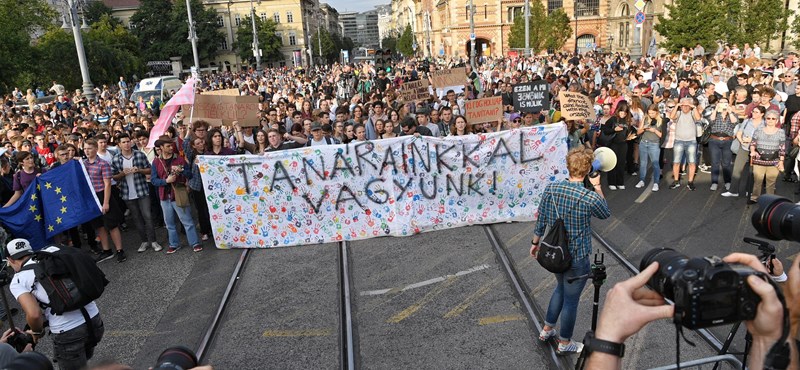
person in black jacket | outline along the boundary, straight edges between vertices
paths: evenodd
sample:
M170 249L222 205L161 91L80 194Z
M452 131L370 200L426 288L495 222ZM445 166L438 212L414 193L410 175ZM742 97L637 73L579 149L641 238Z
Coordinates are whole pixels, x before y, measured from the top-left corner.
M626 166L627 141L626 140L632 129L631 123L632 121L628 103L625 101L620 101L617 106L614 116L609 119L601 128L602 132L606 135L613 135L613 138L608 146L613 150L617 157L617 161L616 165L608 174L609 189L614 190L620 189L625 190L624 179L624 174Z

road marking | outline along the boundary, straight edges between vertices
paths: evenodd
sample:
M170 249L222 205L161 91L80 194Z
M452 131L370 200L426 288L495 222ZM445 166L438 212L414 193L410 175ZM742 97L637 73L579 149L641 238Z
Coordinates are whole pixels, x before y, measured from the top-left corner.
M484 325L488 325L502 323L512 321L517 321L526 320L523 316L516 314L512 315L503 315L488 317L480 318L477 323L482 326Z
M630 245L628 254L630 254L637 250L645 239L666 216L670 215L672 210L688 193L688 191L682 191L669 202L645 227L642 231L636 234L636 237Z
M445 283L438 286L429 292L421 299L417 302L400 312L394 315L387 320L387 323L398 323L404 320L412 315L418 311L423 306L429 302L435 297L443 292L447 288L455 282L457 278L455 277L451 277L446 280Z
M501 281L501 277L496 277L488 283L484 285L476 291L474 292L458 305L450 311L445 314L443 318L452 318L457 316L466 311L466 309L474 303L484 295L489 292L491 288Z
M154 331L148 330L112 330L105 332L104 336L115 337L145 337L152 336L156 334Z
M487 263L482 265L476 266L464 271L460 271L454 274L442 276L420 282L407 285L402 287L365 291L358 293L362 296L379 295L390 293L397 293L412 289L418 288L437 283L445 281L451 278L465 275L487 269L490 267Z
M275 337L311 337L328 336L332 334L332 329L307 329L305 330L267 330L261 335L266 338Z
M685 230L685 237L681 239L681 240L678 246L677 251L684 252L691 237L691 233L698 229L706 220L705 214L706 215L713 217L716 215L710 215L709 212L713 205L721 196L715 195L709 197L701 210L697 213L695 218L692 224L689 228Z
M635 200L635 203L643 203L650 195L650 194L654 192L646 186L644 186L645 191Z

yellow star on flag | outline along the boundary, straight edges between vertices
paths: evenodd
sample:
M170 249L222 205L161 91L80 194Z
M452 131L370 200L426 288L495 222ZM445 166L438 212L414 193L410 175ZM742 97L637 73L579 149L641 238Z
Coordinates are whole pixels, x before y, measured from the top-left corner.
M38 183L37 186L37 190L39 190L40 192L41 188L39 184Z
M31 205L29 208L29 209L31 212L35 212L37 211L37 207L35 205Z
M62 214L66 213L67 211L67 207L61 207L61 209L60 209Z
M31 196L31 200L34 201L37 199L37 195L36 194L32 194Z
M53 232L54 230L54 229L53 225L49 225L48 227L48 231Z
M52 188L52 184L48 182L47 183L46 181L45 186L47 189L51 189Z
M67 197L63 195L62 194L61 199L60 197L62 203L67 202Z
M57 224L61 224L62 223L62 219L63 218L60 217L56 218L56 222Z
M38 214L35 216L35 220L38 222L40 222L42 220L42 216Z
M56 187L55 192L57 194L61 194L62 191L60 187Z

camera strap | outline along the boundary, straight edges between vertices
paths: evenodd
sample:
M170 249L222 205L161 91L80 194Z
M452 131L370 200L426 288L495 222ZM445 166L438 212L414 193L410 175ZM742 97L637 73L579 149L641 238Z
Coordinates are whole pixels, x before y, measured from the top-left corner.
M771 284L775 290L778 298L781 303L783 312L783 321L781 337L779 339L766 354L763 365L765 370L771 370L786 369L790 363L790 347L787 341L790 329L790 322L789 313L786 304L785 298L780 287L770 277L766 281Z

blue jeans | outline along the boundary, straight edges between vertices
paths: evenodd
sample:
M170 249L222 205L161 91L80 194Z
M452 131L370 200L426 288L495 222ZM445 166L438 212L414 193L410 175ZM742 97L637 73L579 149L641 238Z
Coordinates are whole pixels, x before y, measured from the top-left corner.
M673 163L679 164L683 163L682 158L690 164L695 164L697 160L697 147L698 145L696 141L683 141L675 140L673 146Z
M571 268L564 273L560 273L556 274L557 285L553 294L550 300L546 315L545 324L551 327L554 327L560 315L562 320L559 334L560 340L570 340L573 334L577 313L578 305L581 293L585 286L588 279L584 278L576 280L571 283L566 282L568 278L584 275L590 273L590 261L588 257L580 259L573 259Z
M168 233L169 245L175 248L179 247L180 243L180 239L177 230L175 216L177 214L179 221L183 224L187 237L189 245L194 246L200 244L200 241L195 227L195 223L192 216L190 207L178 207L174 201L161 200L160 203Z
M646 176L648 163L653 167L653 184L659 184L661 173L659 162L659 157L661 149L658 142L643 141L642 140L639 145L639 179L644 182L646 180Z
M710 153L712 163L711 174L711 183L714 184L718 183L720 171L720 165L722 168L724 183L730 183L732 175L732 153L730 149L731 148L732 140L720 140L713 139L709 140L708 149Z

